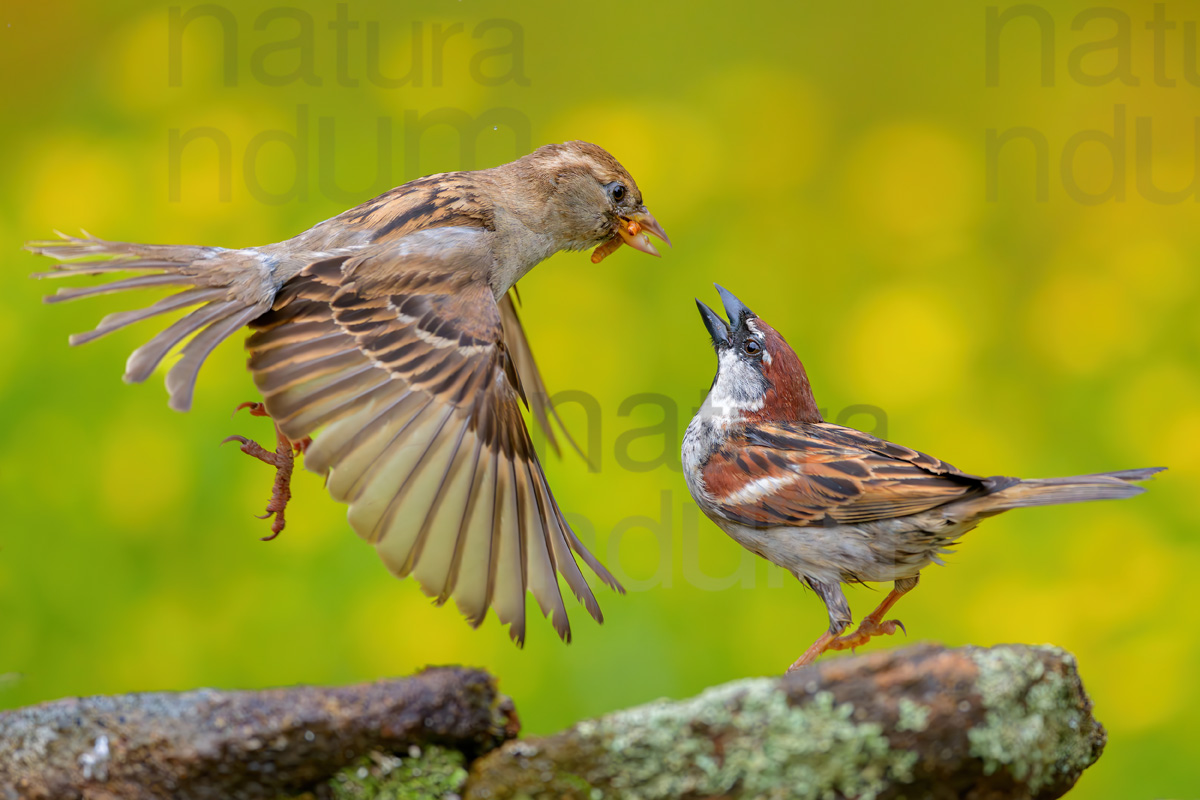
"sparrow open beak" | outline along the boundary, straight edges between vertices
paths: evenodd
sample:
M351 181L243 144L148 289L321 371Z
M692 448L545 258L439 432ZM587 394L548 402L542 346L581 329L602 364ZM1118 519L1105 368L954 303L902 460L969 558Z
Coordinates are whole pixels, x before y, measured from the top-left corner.
M755 314L730 292L719 285L715 284L714 285L720 295L730 323L734 327L740 327L744 322L746 318L756 316Z
M647 254L658 257L660 254L650 241L648 234L652 234L670 246L671 242L665 232L650 212L644 206L628 216L621 216L616 231L617 235L600 246L594 251L591 259L593 263L598 263L620 247L622 243Z
M643 205L639 210L627 217L621 216L622 224L618 226L618 232L625 244L653 256L660 256L660 254L650 241L648 234L652 234L670 246L670 241L667 235L655 218Z
M729 328L725 321L713 310L697 299L695 299L704 323L712 339L714 346L727 346L729 342Z
M629 220L638 224L642 230L658 238L669 246L672 246L670 239L652 214L647 210L645 206L641 206L639 210L630 217Z

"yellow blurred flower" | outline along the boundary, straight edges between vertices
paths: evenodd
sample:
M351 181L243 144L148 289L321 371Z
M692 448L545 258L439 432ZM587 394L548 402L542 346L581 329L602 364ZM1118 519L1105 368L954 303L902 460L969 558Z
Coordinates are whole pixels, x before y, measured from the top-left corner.
M878 403L911 403L939 396L944 386L959 380L974 344L974 335L969 324L953 301L940 290L929 286L895 286L870 292L850 314L843 328L847 335L846 363L840 379L849 387L845 392L851 396L869 398Z
M980 211L982 192L978 177L978 161L958 138L930 124L897 122L883 125L867 133L848 154L845 191L862 230L868 231L876 245L890 250L890 258L915 264L928 263L966 247L965 233ZM906 255L906 248L915 248L919 257ZM901 239L902 245L898 248L893 239Z
M1050 361L1053 367L1074 374L1091 374L1101 369L1112 367L1116 360L1144 351L1149 320L1139 319L1134 299L1123 283L1093 269L1072 269L1052 276L1033 296L1028 306L1027 333L1031 348Z
M129 175L126 157L127 147L114 142L68 134L58 134L35 140L20 160L23 220L22 229L31 238L52 238L52 231L58 229L77 234L80 229L100 231L113 227L125 216L131 192L140 183Z

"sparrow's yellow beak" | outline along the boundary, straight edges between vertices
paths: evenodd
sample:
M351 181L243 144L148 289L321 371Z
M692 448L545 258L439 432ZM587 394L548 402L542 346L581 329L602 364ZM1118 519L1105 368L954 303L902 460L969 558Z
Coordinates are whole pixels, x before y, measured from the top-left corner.
M652 214L644 206L629 216L621 216L616 236L595 250L591 259L593 263L598 263L617 249L623 243L642 252L658 257L660 254L650 241L648 234L652 234L670 246L670 239Z

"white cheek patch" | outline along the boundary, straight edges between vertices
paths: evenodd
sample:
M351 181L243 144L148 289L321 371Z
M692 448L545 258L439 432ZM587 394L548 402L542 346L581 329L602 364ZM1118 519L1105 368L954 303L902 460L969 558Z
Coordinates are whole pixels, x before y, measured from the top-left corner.
M762 376L756 368L739 359L736 353L731 350L720 353L718 374L708 399L711 415L716 416L740 416L737 412L758 412L764 405L765 389Z
M739 360L733 351L727 351L721 354L718 375L709 396L709 402L715 415L732 416L734 411L759 411L763 405L763 393L759 387L761 379L753 369Z
M726 350L720 354L719 361L719 368L718 375L723 376L731 375L738 365L738 360L735 353L730 350ZM717 382L721 381L719 377Z

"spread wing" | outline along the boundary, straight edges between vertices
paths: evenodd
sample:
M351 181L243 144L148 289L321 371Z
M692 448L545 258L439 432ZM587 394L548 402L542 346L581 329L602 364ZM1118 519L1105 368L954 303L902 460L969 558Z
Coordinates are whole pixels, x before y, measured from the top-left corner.
M946 462L852 429L826 423L794 425L780 424L761 425L733 439L710 457L703 470L704 485L727 517L754 527L781 525L804 526L863 523L919 513L958 499L986 491L983 478L961 472Z
M562 421L550 400L516 309L520 299L514 286L498 303L504 335L505 345L514 366L520 385L524 388L523 397L552 449L561 456L561 451L552 422L557 425L562 435L574 450L583 458L587 458Z
M598 606L572 555L573 550L612 588L620 585L579 542L552 496L520 412L521 385L501 311L486 280L490 257L479 229L451 228L424 231L311 265L283 288L271 312L253 323L257 332L248 340L249 365L271 415L290 438L300 438L324 427L305 455L306 467L326 476L331 495L350 505L349 519L356 532L375 545L386 565L398 576L415 575L424 591L442 602L452 596L473 625L480 624L491 606L517 642L523 642L525 590L530 590L563 639L569 639L569 626L555 572L559 573L595 619L602 620Z

